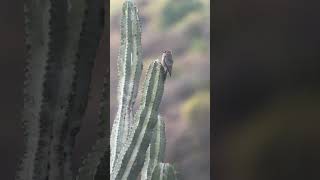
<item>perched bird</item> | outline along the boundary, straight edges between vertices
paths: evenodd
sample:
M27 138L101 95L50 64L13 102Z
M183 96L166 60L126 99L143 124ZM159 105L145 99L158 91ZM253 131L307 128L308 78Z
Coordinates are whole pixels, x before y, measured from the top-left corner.
M161 62L164 68L166 73L169 72L170 78L171 76L172 69L173 63L172 55L171 51L167 50L166 50L164 51L163 52Z

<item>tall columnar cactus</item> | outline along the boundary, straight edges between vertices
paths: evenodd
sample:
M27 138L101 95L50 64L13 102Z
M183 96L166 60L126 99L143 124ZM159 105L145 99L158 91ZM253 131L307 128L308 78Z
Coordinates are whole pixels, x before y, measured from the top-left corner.
M135 114L133 114L133 108L137 94L142 68L141 28L138 15L138 11L135 5L132 1L125 1L122 8L121 27L121 42L118 60L118 78L119 82L118 89L118 110L112 127L110 145L111 149L110 166L110 179L115 180L135 180L142 171L141 177L143 180L158 179L175 179L175 175L172 167L161 163L164 159L165 141L164 121L159 115L159 107L162 99L166 74L163 66L159 60L153 61L148 68L141 95L142 96L140 106Z
M103 7L103 0L66 0L62 1L46 0L24 0L25 14L25 24L27 55L26 78L24 92L24 101L23 122L25 129L26 151L19 171L17 177L18 180L70 180L74 179L71 170L71 157L76 135L79 131L81 119L86 107L93 64L101 33L103 27L101 23L101 11Z
M109 119L109 97L106 90L109 86L109 79L105 78L104 81L104 86L101 99L100 105L99 120L100 120L99 127L99 137L96 143L93 147L92 152L89 153L87 157L83 162L83 166L79 169L79 173L76 180L104 180L108 179L110 171L109 162L110 158L109 135L109 127L110 127L108 119Z

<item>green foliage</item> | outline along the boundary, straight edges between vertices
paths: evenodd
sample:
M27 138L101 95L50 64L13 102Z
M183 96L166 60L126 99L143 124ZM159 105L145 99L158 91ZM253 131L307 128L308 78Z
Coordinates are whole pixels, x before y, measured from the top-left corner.
M193 38L191 44L190 50L196 52L207 52L207 51L209 48L205 42L202 38Z
M175 1L171 1L166 3L166 4L162 10L161 14L162 16L161 23L163 28L167 28L170 27L178 22L190 13L197 10L201 9L202 5L198 0L187 0L189 1L181 0L177 0Z
M205 119L207 115L210 111L210 95L209 91L200 91L195 94L187 100L186 101L182 106L181 109L181 113L183 116L183 118L187 120L191 123L195 123Z

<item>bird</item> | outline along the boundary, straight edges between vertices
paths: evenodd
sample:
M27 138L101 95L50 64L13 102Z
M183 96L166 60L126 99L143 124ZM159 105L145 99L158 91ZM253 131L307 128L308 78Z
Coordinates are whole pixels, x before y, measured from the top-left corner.
M171 76L172 69L173 63L172 54L170 50L167 50L163 51L161 62L165 70L165 73L169 72L170 78Z

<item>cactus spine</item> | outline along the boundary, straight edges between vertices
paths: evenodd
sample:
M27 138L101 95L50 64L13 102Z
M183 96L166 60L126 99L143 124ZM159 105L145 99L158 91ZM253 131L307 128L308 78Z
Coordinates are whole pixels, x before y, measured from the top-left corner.
M80 126L80 121L85 109L87 103L92 67L95 56L95 52L98 46L99 38L102 28L99 13L103 0L71 0L65 1L41 0L24 0L25 14L25 24L27 55L26 78L24 92L24 99L23 122L25 129L26 151L19 171L17 177L18 180L32 180L36 179L43 180L70 180L74 178L70 168L71 164L72 149L74 144L76 134L78 133Z
M137 91L142 69L142 62L141 57L142 53L141 42L141 30L136 7L134 7L132 3L128 2L124 2L122 10L121 25L121 43L119 55L118 60L118 77L119 81L118 90L118 101L119 103L118 110L113 126L111 134L111 154L110 167L112 171L116 159L123 145L122 144L126 139L128 135L130 121L132 123L133 119L132 110L134 104L134 100L137 95Z
M110 180L132 180L137 179L142 169L142 179L147 180L157 176L154 171L160 169L155 167L165 168L158 176L158 178L169 177L168 180L176 179L173 168L167 165L163 167L161 162L164 160L165 138L164 121L159 115L159 108L163 93L166 74L160 60L153 61L148 68L143 87L141 91L142 98L137 112L133 115L133 108L137 94L142 68L141 28L138 15L138 11L135 5L132 1L126 0L123 4L120 29L121 33L121 41L118 60L118 78L119 82L118 87L118 110L112 127L110 143L111 150L110 169ZM173 172L173 176L171 176L170 172Z

